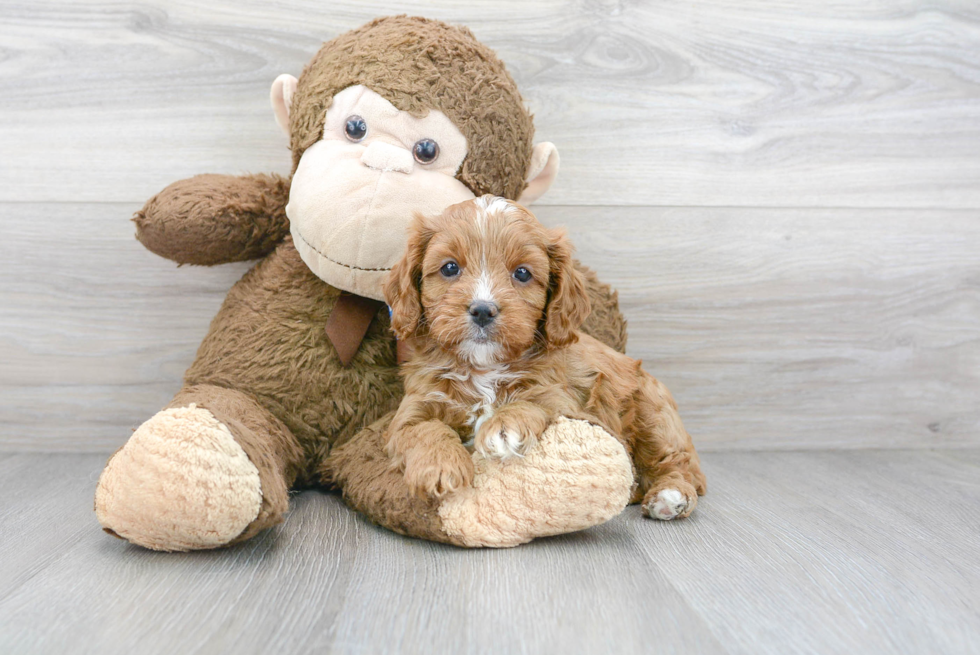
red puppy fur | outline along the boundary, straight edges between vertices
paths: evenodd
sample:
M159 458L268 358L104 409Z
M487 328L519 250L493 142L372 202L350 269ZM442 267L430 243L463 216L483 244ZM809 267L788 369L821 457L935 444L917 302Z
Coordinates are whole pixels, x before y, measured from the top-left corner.
M500 198L485 196L450 207L439 217L416 216L410 230L408 251L392 270L384 289L392 314L392 328L400 339L412 341L414 355L404 368L406 394L387 433L387 449L396 465L403 468L407 484L417 493L440 496L472 483L474 471L466 443L486 457L508 458L522 455L553 420L560 416L585 419L605 428L622 442L633 459L638 485L632 502L642 501L645 514L663 520L688 517L707 488L697 455L667 388L640 368L642 364L576 330L591 312L584 280L572 264L573 248L562 230L546 230L526 208Z

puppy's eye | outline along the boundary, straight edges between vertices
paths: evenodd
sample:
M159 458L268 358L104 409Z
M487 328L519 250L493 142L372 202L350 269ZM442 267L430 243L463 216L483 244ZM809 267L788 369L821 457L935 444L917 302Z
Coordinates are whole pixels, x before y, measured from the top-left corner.
M347 120L345 126L345 133L348 139L353 142L359 142L365 137L367 130L367 125L365 120L361 117L357 115L352 115Z
M521 266L516 269L513 273L513 277L521 283L525 283L531 280L532 276L531 272L525 267Z
M459 274L459 267L457 263L453 261L446 262L441 268L440 272L444 277L449 278L454 277Z
M437 143L431 139L423 139L415 143L413 150L414 157L420 164L427 164L432 163L438 157L439 151L439 147Z

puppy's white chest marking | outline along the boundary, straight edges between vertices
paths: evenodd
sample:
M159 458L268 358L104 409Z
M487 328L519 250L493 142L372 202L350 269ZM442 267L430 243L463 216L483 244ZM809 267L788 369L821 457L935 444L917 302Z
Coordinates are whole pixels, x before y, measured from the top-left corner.
M470 384L483 404L488 405L493 405L496 401L498 385L502 382L512 380L515 376L507 371L506 367L499 367L480 373L475 372L470 374Z
M493 416L498 397L498 390L501 383L508 382L516 379L518 375L507 370L507 367L502 365L483 372L471 372L464 374L453 373L447 372L441 376L446 379L450 379L468 387L477 400L471 407L468 416L467 424L473 427L473 434L477 433L484 422Z
M496 374L497 371L492 370L486 373L477 373L471 374L469 382L479 399L471 408L468 418L468 423L472 425L474 434L478 432L481 425L493 415L497 396L497 386L503 379Z
M468 415L468 419L467 423L472 426L474 435L478 433L483 423L494 415L494 407L486 405L477 402L472 408Z

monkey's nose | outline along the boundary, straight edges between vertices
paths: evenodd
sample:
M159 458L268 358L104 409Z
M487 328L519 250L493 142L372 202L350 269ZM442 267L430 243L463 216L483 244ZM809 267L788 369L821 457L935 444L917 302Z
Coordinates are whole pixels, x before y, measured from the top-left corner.
M469 306L469 313L473 322L481 327L485 327L493 322L499 310L496 304L484 302L475 302Z
M386 172L399 172L408 174L413 170L414 164L413 155L408 150L380 141L375 141L366 148L361 158L362 163L373 169Z

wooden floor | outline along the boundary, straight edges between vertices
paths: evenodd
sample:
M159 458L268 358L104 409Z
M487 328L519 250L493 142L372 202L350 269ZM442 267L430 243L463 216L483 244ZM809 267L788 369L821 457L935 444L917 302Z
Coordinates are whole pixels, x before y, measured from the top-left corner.
M403 538L373 526L346 508L337 496L309 491L296 497L286 523L228 551L162 555L132 546L99 532L91 510L91 494L104 457L96 455L7 455L0 460L0 653L311 653L773 653L978 653L980 638L980 449L951 451L868 450L851 452L711 453L703 459L712 488L690 520L665 523L642 518L635 506L603 526L509 550L466 550Z

